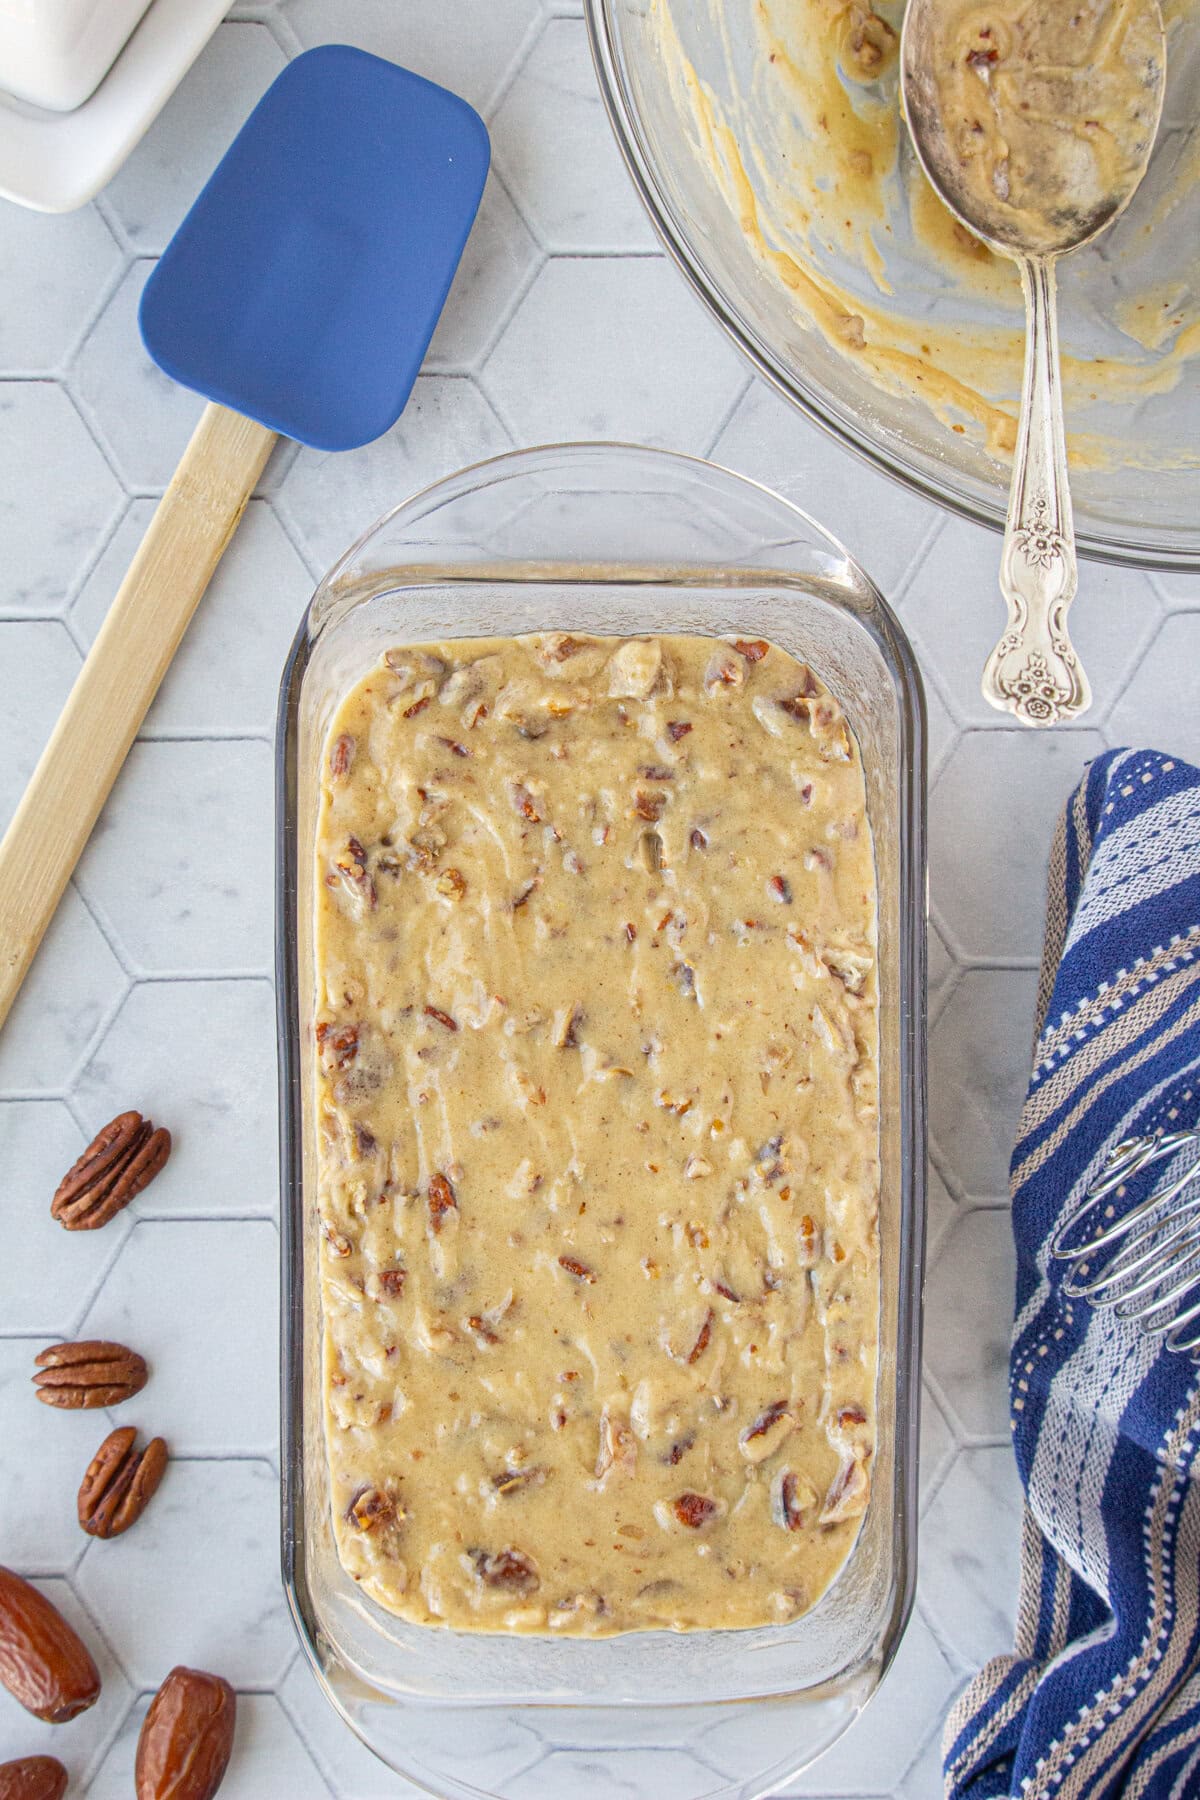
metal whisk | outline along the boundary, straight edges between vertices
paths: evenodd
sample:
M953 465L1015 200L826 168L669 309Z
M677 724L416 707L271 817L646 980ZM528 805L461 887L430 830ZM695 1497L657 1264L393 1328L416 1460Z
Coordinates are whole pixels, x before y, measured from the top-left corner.
M1050 1247L1053 1257L1074 1264L1063 1288L1068 1297L1084 1299L1095 1308L1111 1308L1119 1318L1135 1320L1148 1337L1164 1339L1170 1351L1200 1356L1200 1155L1122 1216L1106 1224L1106 1200L1150 1166L1200 1144L1200 1127L1189 1130L1126 1139L1113 1148L1098 1181L1090 1188L1081 1208L1061 1227Z

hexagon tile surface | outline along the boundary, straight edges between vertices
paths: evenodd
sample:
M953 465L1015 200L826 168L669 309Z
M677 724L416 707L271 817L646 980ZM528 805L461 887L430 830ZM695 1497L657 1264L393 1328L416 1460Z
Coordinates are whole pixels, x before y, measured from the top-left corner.
M110 188L81 213L54 220L0 205L0 821L9 816L202 405L158 373L139 346L135 310L148 270L235 126L286 57L325 40L351 41L460 91L489 119L496 154L479 218L408 410L383 441L342 457L281 445L175 661L0 1039L0 1129L8 1242L0 1270L0 1558L43 1582L91 1643L105 1679L101 1704L62 1729L36 1724L0 1690L0 1758L51 1748L69 1764L73 1794L113 1800L130 1792L137 1734L150 1692L175 1661L219 1668L241 1688L237 1745L222 1800L412 1800L415 1791L374 1761L331 1711L297 1649L277 1576L275 1023L271 990L273 721L280 668L313 582L380 513L444 473L517 445L606 434L712 456L788 494L848 544L897 608L927 673L930 756L930 1247L921 1484L923 1535L916 1612L891 1674L863 1721L788 1790L811 1800L935 1800L940 1722L953 1691L1012 1635L1021 1497L1008 1443L1004 1367L1013 1293L1006 1169L1027 1075L1048 840L1057 810L1085 761L1106 744L1142 742L1200 757L1193 674L1200 656L1200 584L1084 565L1072 627L1096 688L1095 712L1069 733L1026 735L981 702L978 671L999 626L998 538L943 514L862 465L752 375L656 244L602 116L578 0L240 0ZM164 1176L102 1232L65 1234L47 1212L56 1181L101 1122L134 1104L172 1128L177 1148ZM124 1415L173 1450L163 1489L133 1533L108 1544L84 1538L74 1517L77 1481L100 1439ZM36 1404L28 1378L38 1349L81 1332L131 1339L151 1358L152 1382L123 1413L59 1414ZM494 1775L508 1794L554 1800L567 1777L633 1800L669 1795L679 1767L630 1753L591 1773L584 1753L530 1739ZM697 1744L696 1784L720 1782Z

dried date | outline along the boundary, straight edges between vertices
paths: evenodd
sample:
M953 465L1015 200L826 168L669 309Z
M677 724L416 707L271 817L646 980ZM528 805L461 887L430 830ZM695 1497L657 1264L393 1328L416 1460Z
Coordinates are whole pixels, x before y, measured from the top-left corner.
M173 1668L151 1702L139 1735L135 1763L135 1789L137 1800L212 1800L222 1782L232 1751L236 1719L236 1698L232 1688L222 1677L183 1667Z

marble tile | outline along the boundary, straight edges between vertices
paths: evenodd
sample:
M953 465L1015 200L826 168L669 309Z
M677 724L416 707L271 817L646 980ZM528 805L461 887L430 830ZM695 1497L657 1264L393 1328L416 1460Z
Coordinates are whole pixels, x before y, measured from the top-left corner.
M3 1444L4 1492L3 1557L6 1565L25 1573L69 1573L88 1542L77 1523L76 1494L88 1462L117 1419L104 1412L53 1410L38 1401L32 1382L36 1355L54 1339L20 1338L0 1341L0 1440Z
M174 383L157 368L142 345L137 323L137 306L152 263L143 259L132 264L80 349L67 378L86 415L92 419L130 488L161 491L168 483L196 425L204 403L200 396Z
M246 118L286 61L268 29L257 24L227 24L220 26L104 194L137 254L158 255L164 248Z
M957 1682L922 1617L914 1612L892 1666L866 1710L804 1776L781 1791L790 1796L809 1796L819 1800L831 1795L890 1795L897 1780L917 1756L929 1731L935 1727Z
M60 609L116 513L121 499L119 484L66 394L53 382L0 382L0 535L5 549L0 571L0 614L48 614ZM38 454L30 454L30 445L39 445Z
M472 7L468 21L461 6L396 4L396 0L340 0L336 7L336 38L399 63L457 93L486 112L519 62L539 17L538 0L487 0L487 6ZM330 40L332 19L329 0L284 0L280 15L291 25L304 49Z
M647 1750L607 1750L602 1754L585 1750L563 1750L551 1752L532 1768L505 1781L505 1800L590 1800L674 1800L688 1800L718 1787L718 1782L705 1766L682 1753Z
M302 1745L277 1699L270 1694L238 1693L237 1718L233 1750L228 1769L220 1787L221 1800L328 1800L330 1791ZM150 1697L144 1695L131 1711L89 1790L91 1800L126 1800L133 1791L133 1774L138 1738Z
M1157 575L1152 579L1159 594L1168 609L1182 611L1200 611L1200 575L1185 572Z
M0 834L7 827L81 666L81 658L64 624L57 620L9 621L3 628L5 666L20 671L20 681L5 684L5 705L0 711Z
M931 1158L927 1165L926 1192L927 1198L926 1253L927 1284L929 1270L938 1254L946 1236L958 1214L956 1204Z
M314 583L267 501L255 500L250 503L194 617L142 727L141 736L202 734L210 732L271 735L273 729L281 671ZM134 556L156 507L154 499L135 499L75 601L70 617L90 645Z
M137 1400L137 1416L147 1430L164 1436L174 1457L275 1457L277 1450L277 1343L278 1238L267 1221L159 1221L135 1223L100 1292L81 1322L79 1336L109 1338L136 1345L151 1368L151 1379Z
M306 1657L298 1654L279 1689L279 1699L299 1736L338 1800L413 1800L420 1791L395 1773L362 1743L336 1710L317 1683ZM537 1741L530 1736L523 1761L530 1761L537 1753Z
M479 210L423 366L431 372L466 373L478 365L513 310L541 255L494 168L489 176Z
M94 205L65 215L45 216L6 203L0 216L0 288L5 302L0 311L0 370L23 373L52 372L63 363L122 266L123 255Z
M123 969L74 887L67 888L0 1035L0 1095L65 1088L104 1022L112 1014L128 984Z
M58 1183L83 1149L86 1140L64 1103L55 1101L0 1102L0 1159L8 1174L5 1183L5 1246L0 1262L0 1331L69 1336L128 1232L130 1222L121 1215L100 1231L66 1232L50 1215L50 1203ZM0 1508L0 1534L7 1543L7 1510Z
M318 1686L305 1655L298 1655L279 1689L280 1699L307 1748L339 1800L409 1800L419 1789L387 1767L363 1745ZM434 1738L440 1758L448 1741L454 1744L454 1767L461 1781L478 1785L481 1793L534 1765L545 1748L532 1730L501 1710L468 1708L448 1712L443 1708L418 1720L411 1712L408 1717L409 1741L413 1756L419 1760L426 1733Z
M926 706L927 732L927 765L930 779L935 779L959 730L927 669L922 668Z
M943 1793L943 1781L940 1748L940 1723L897 1792L897 1800L940 1800Z
M221 1674L235 1686L269 1687L281 1678L294 1649L294 1637L278 1573L278 1490L274 1473L265 1462L175 1462L170 1463L156 1496L134 1528L118 1538L90 1543L74 1580L90 1608L104 1620L132 1678L141 1689L155 1689L171 1667L179 1663Z
M930 1035L930 1123L933 1136L952 1177L969 1198L1001 1201L1008 1193L1008 1166L1029 1077L1037 977L1035 969L967 971L954 988Z
M1005 611L998 584L1001 542L999 534L963 520L948 519L915 572L901 604L903 619L946 687L954 710L965 723L986 727L1002 726L1005 718L982 697L980 681L985 662L1005 626ZM1080 721L1085 727L1098 725L1131 674L1162 613L1149 577L1090 561L1080 562L1078 596L1070 611L1070 632L1093 689L1093 710Z
M76 1087L76 1102L90 1130L131 1104L173 1132L169 1167L133 1203L130 1216L176 1218L190 1214L273 1217L278 1199L274 996L269 981L185 981L136 984L86 1066Z
M930 796L930 877L935 915L950 944L960 955L988 960L1004 958L1039 960L1044 932L1046 873L1050 844L1060 814L1087 763L1103 751L1103 740L1093 731L1038 733L1019 727L1010 730L967 733L955 747ZM963 856L963 844L972 844L972 855Z
M657 240L617 148L597 86L583 20L552 19L543 30L497 110L492 125L494 151L520 207L542 244L551 251L596 253L655 249Z
M1011 1648L1016 1609L1020 1532L1023 1498L1011 1449L1005 1446L961 1450L925 1516L922 1544L922 1591L925 1604L950 1644L972 1669L982 1665L988 1658Z
M79 864L76 880L138 968L163 972L239 970L264 973L270 968L273 925L272 753L269 744L227 740L213 743L169 742L135 744Z
M132 1703L132 1691L95 1621L65 1579L36 1579L34 1585L57 1607L86 1643L101 1676L101 1693L93 1706L65 1724L47 1725L26 1712L7 1692L0 1688L0 1762L23 1755L53 1755L62 1762L81 1792L86 1788Z
M920 1433L920 1506L925 1509L937 1486L956 1447L953 1433L935 1397L925 1385L922 1392L922 1409Z
M968 1212L955 1220L927 1276L924 1357L941 1395L963 1431L971 1437L1009 1438L1008 1363L1014 1302L1015 1260L1010 1213L1006 1207Z
M1150 747L1200 763L1200 712L1196 700L1196 671L1200 664L1200 611L1170 616L1126 689L1113 708L1106 733L1113 746Z
M481 382L522 442L545 442L579 438L613 438L695 452L706 451L746 379L740 358L697 302L681 291L677 270L662 257L551 259L541 270L489 357Z
M953 958L936 926L930 921L927 942L928 970L928 988L931 1014L946 990L955 972L956 966Z
M329 568L382 513L460 467L511 448L509 435L473 381L462 377L420 376L401 420L386 436L361 450L332 455L304 447L281 484L274 503L309 549L319 569Z
M940 516L932 506L909 493L840 446L761 379L755 378L713 447L713 459L770 486L796 503L842 542L890 600L916 554Z

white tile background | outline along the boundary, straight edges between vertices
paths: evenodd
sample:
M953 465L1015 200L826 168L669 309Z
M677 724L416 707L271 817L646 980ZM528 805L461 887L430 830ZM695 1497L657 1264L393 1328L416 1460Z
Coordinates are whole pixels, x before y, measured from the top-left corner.
M1012 1275L1004 1173L1027 1060L1046 844L1054 813L1086 760L1107 743L1143 741L1199 757L1200 582L1084 567L1075 631L1099 698L1084 727L1037 738L1008 727L979 700L977 674L998 623L995 538L940 513L855 463L752 377L658 249L617 158L597 97L575 0L248 0L238 5L123 172L92 207L60 220L0 209L0 821L7 817L198 410L140 351L133 313L145 275L225 143L284 58L323 40L349 39L459 89L488 117L496 156L480 218L410 407L386 440L342 458L289 447L277 453L148 720L0 1043L0 1152L6 1211L0 1289L0 1559L42 1579L98 1648L106 1680L101 1704L65 1728L38 1726L0 1693L0 1758L52 1747L93 1800L127 1795L144 1698L175 1660L221 1669L244 1691L229 1800L374 1800L407 1792L341 1728L297 1657L277 1578L274 1032L271 1010L271 726L283 653L315 577L382 509L444 472L505 447L562 437L615 435L714 456L794 497L848 542L900 611L922 655L931 715L931 1184L922 1556L917 1610L894 1670L864 1720L796 1788L805 1795L934 1800L939 1720L966 1672L1009 1641L1020 1499L1007 1445L1004 1370ZM108 1544L83 1540L73 1519L75 1487L104 1421L38 1408L27 1383L33 1355L51 1338L87 1332L132 1340L155 1368L135 1417L168 1437L175 1454L161 1493L133 1534ZM46 1214L57 1177L100 1124L131 1103L172 1126L178 1147L165 1176L103 1233L64 1235ZM554 1768L530 1772L527 1792L554 1799ZM629 1792L650 1797L654 1777L631 1770Z

